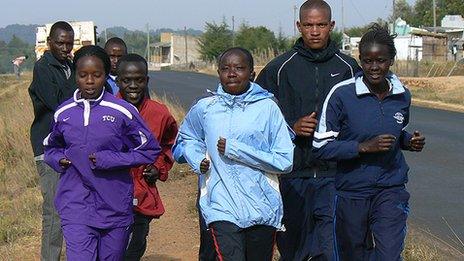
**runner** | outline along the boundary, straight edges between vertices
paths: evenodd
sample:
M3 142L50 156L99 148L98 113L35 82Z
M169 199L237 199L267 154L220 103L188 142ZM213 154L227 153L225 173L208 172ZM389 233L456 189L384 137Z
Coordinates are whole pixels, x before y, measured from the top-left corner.
M337 161L335 212L335 227L336 251L335 260L400 260L406 234L406 222L409 210L408 201L410 196L405 187L407 180L408 167L401 150L421 151L425 144L425 138L416 130L412 136L405 130L409 122L410 114L411 94L390 70L396 54L393 36L389 34L388 30L375 23L362 38L359 45L360 60L363 71L354 78L341 83L332 88L324 103L313 145L318 158Z
M110 70L110 59L102 48L95 46L85 46L78 50L73 58L76 71L76 81L79 89L75 91L73 97L62 104L55 113L52 132L44 139L45 153L45 161L56 171L61 174L55 200L55 205L61 219L64 236L66 240L66 250L67 260L122 260L126 249L133 220L133 182L129 172L130 167L152 163L160 151L158 144L146 126L135 108L128 103L104 91L104 85Z

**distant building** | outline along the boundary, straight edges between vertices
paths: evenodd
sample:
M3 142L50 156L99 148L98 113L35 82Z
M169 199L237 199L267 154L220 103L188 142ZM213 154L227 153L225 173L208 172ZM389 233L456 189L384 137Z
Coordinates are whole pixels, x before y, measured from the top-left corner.
M177 65L186 65L200 61L201 57L199 51L198 38L193 36L170 33L164 32L166 33L161 33L161 37L160 42L156 43L150 45L150 54L151 52L150 64L156 67L161 67Z
M400 17L396 19L394 26L394 33L395 33L399 36L404 36L409 35L411 31L411 27L401 18Z
M441 22L441 26L447 28L455 28L464 29L464 18L460 15L445 15L442 20Z

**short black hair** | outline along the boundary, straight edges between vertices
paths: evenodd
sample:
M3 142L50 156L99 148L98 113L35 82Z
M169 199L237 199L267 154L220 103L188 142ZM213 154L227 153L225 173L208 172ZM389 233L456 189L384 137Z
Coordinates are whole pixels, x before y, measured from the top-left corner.
M74 35L74 31L71 25L68 23L64 21L59 21L57 22L56 22L52 25L50 30L49 37L51 38L55 37L56 34L58 30L62 30L68 32L72 32Z
M381 25L377 23L373 23L368 30L362 37L359 44L359 51L360 55L364 52L369 45L375 44L379 44L387 46L389 53L391 59L394 59L396 55L396 50L394 42L394 38L396 37L396 34L390 34L389 30L386 24L385 25Z
M220 54L217 60L218 66L219 66L223 58L228 54L232 53L236 53L238 52L244 54L246 58L251 71L255 70L254 69L254 60L252 55L250 51L244 48L240 47L233 47L226 50Z
M139 63L143 65L145 70L146 74L148 74L148 64L146 60L146 59L139 55L134 53L130 53L130 54L125 55L120 58L116 66L118 75L120 74L120 72L123 63Z
M303 3L300 7L299 12L299 18L301 21L302 17L302 13L305 11L313 9L317 9L326 11L329 16L329 22L331 22L332 18L332 13L331 8L329 4L323 0L307 0L307 1Z
M104 48L106 49L107 48L111 45L120 45L124 47L126 54L127 52L127 46L123 39L122 39L118 37L113 37L109 39L108 39L105 44Z
M107 76L109 75L111 68L111 64L109 56L107 54L104 49L99 46L93 45L89 45L81 48L74 54L73 63L74 69L76 69L77 64L78 60L84 57L91 56L97 57L97 58L101 60L104 66L105 74Z

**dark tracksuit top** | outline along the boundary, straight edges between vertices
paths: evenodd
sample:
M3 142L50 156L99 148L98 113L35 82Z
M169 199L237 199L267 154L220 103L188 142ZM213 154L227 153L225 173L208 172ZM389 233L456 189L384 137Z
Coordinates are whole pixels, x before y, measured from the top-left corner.
M295 44L292 50L287 52L271 61L260 73L256 80L257 83L270 91L278 99L279 105L288 124L292 127L298 119L313 112L319 112L323 102L327 94L333 86L340 82L353 77L360 69L355 60L347 55L342 54L336 46L334 42L329 42L328 47L320 51L314 51L305 47L301 37ZM286 176L286 178L301 177L314 177L314 167L317 167L323 176L333 176L335 172L335 166L330 169L327 163L320 160L316 160L312 154L312 137L304 137L298 136L294 141L296 146L294 150L294 162L292 174Z
M43 154L43 140L48 135L53 119L54 112L61 103L72 97L76 87L74 73L72 65L70 61L66 61L66 65L61 64L51 53L50 51L46 51L42 57L35 63L33 73L33 80L28 90L33 105L34 113L34 119L30 131L30 137L33 150L35 156ZM68 66L71 73L68 78L65 73L65 66Z
M408 181L407 175L409 168L400 149L407 149L412 135L405 131L409 121L409 110L411 102L411 94L402 84L396 76L391 73L388 77L391 88L390 94L381 101L364 85L362 73L356 77L336 85L329 93L323 105L320 121L314 136L313 146L316 157L325 160L337 161L337 172L335 180L335 184L337 191L340 195L352 198L363 198L372 196L383 188L402 186ZM382 134L390 134L396 136L396 141L391 151L380 153L358 154L358 144Z

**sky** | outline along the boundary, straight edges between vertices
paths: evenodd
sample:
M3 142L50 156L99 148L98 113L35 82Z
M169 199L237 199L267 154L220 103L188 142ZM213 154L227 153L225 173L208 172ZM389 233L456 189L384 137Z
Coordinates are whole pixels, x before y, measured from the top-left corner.
M10 0L2 0L3 4L0 13L0 27L4 27L10 24L45 24L60 20L75 21L84 21L91 20L95 22L99 31L112 26L123 26L129 29L145 30L147 23L151 29L165 28L180 29L186 27L200 30L204 29L205 22L221 22L224 18L231 27L233 15L236 29L243 21L252 26L263 25L277 33L281 29L285 35L290 36L294 34L294 6L298 7L305 1L287 0L167 0L162 1L156 0L134 0L130 1L108 0L75 0L69 1L35 0L24 1ZM325 0L332 6L333 18L338 26L342 26L341 3L344 2L344 21L345 27L364 25L374 21L378 18L386 18L391 14L393 0ZM416 0L407 0L412 5Z

